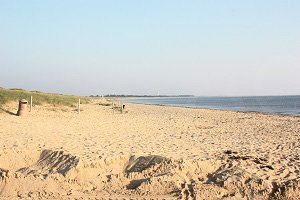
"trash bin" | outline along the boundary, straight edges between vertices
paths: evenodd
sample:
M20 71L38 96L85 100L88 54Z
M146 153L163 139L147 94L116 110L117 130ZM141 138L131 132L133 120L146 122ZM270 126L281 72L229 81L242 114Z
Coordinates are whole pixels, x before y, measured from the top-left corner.
M18 116L22 116L22 115L26 114L27 110L27 105L28 103L26 99L23 99L19 100L19 105L17 114Z

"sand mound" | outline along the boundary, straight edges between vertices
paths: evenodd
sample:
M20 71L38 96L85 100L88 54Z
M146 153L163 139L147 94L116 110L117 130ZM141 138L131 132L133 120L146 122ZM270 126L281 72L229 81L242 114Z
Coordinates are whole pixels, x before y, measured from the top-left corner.
M131 163L125 167L125 175L127 179L128 184L126 185L126 189L131 190L131 192L141 195L162 195L171 194L178 195L180 192L180 190L174 181L170 179L174 174L174 170L176 167L176 163L170 159L164 157L158 156L140 156Z
M263 158L251 155L243 155L238 152L229 150L224 152L224 155L219 158L222 163L218 169L209 173L206 178L205 184L211 184L214 188L219 187L215 190L220 192L218 196L223 198L227 198L231 197L241 199L239 198L253 199L257 198L262 199L268 199L283 195L285 192L286 188L292 188L300 182L299 176L292 179L284 172L280 169L276 169L276 164L274 167L268 158ZM206 199L202 195L202 199ZM290 185L292 181L293 186ZM203 184L201 188L203 189ZM198 187L197 191L199 191Z
M62 151L43 150L38 161L33 165L31 166L19 169L16 173L18 175L28 176L29 175L38 176L42 176L45 178L51 174L59 174L69 178L75 178L73 177L77 175L76 174L77 167L79 163L79 158L75 156L68 154L66 154Z
M127 173L136 172L141 172L146 169L154 165L159 164L168 159L160 156L141 156L134 160L132 159L130 159L134 161L128 165L125 170Z
M135 156L123 157L116 158L113 160L105 161L97 167L99 175L98 175L97 179L101 181L101 184L97 186L102 188L102 190L106 190L108 194L124 194L132 196L133 195L141 196L166 195L170 194L175 191L179 193L179 191L174 181L169 181L172 174L172 168L174 168L173 161L170 159L159 156L152 155L148 156L140 156L135 159ZM116 166L116 162L122 165ZM112 190L115 193L111 193Z
M270 189L266 183L261 179L252 175L252 174L246 171L242 168L236 165L235 166L230 163L223 165L216 171L208 175L208 179L206 183L216 185L225 189L227 193L224 193L222 197L234 196L240 198L253 198L257 195L261 195L265 193L271 193Z
M43 150L38 158L32 165L15 170L7 170L0 168L0 188L1 196L8 198L53 199L96 198L96 196L121 198L125 199L131 197L174 199L266 199L283 195L286 187L291 188L291 183L299 192L299 180L286 182L284 178L276 180L276 176L272 176L276 171L267 159L248 155L243 155L234 151L225 151L219 158L202 161L190 161L180 160L154 155L135 156L133 155L125 155L100 159L96 162L91 163L82 161L79 157L62 151L47 150ZM271 175L269 179L264 179L256 174L259 170ZM11 173L15 172L15 176L9 176L7 172ZM290 196L289 190L285 193ZM29 155L23 157L28 159ZM29 182L33 183L28 185Z

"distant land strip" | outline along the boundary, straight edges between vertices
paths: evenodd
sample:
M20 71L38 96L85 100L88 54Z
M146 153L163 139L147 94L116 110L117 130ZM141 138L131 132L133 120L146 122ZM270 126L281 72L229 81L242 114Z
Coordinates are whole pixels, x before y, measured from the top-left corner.
M122 95L110 94L106 94L108 95L103 95L103 97L194 97L194 95ZM90 95L90 97L102 97L102 95Z

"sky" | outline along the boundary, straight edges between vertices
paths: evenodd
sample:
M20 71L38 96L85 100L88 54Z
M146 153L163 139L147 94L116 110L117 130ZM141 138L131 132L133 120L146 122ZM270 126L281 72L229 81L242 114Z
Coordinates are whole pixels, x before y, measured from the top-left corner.
M0 87L25 89L77 95L126 94L152 95L159 94L163 95L190 94L202 96L287 95L300 95L300 0L294 0L235 0L187 1L177 0L121 0L105 1L63 0L26 1L18 0L0 0Z

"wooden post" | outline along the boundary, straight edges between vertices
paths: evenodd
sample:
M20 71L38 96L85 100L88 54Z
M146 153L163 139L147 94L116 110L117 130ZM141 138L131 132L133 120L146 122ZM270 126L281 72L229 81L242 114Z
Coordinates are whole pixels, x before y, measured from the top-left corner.
M30 112L32 112L33 98L33 96L31 96L30 99Z
M78 114L80 114L80 100L79 98L78 105Z

